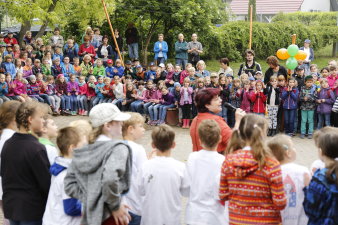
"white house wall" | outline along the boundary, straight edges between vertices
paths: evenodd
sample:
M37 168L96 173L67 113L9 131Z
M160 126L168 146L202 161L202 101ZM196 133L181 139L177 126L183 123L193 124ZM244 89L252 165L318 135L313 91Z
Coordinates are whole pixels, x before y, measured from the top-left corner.
M301 11L306 12L311 12L313 11L318 12L316 11L322 12L326 12L330 11L330 0L304 0L303 4L302 4L300 12Z

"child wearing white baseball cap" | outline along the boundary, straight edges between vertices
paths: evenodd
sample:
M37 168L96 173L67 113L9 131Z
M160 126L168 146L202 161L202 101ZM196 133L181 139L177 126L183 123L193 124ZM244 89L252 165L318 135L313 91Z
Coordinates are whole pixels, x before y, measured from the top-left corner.
M128 206L121 204L121 200L122 194L128 192L130 186L131 164L131 150L127 143L119 140L122 133L122 122L130 119L130 114L121 112L116 105L109 103L103 103L93 107L89 115L90 121L94 129L90 144L82 148L73 150L73 159L65 179L65 191L68 195L81 201L83 205L83 215L82 224L102 224L106 225L113 224L118 220L120 225L128 225L130 218L127 210Z

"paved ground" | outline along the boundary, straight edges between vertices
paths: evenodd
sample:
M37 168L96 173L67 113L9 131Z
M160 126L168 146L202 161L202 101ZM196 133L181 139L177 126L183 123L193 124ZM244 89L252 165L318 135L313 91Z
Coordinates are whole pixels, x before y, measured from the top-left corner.
M304 139L300 139L299 137L295 137L293 140L295 144L297 151L297 158L296 163L298 163L309 168L312 162L317 159L317 151L314 144L314 140ZM192 145L189 133L189 130L176 127L174 127L176 134L176 148L173 150L172 155L174 158L183 162L187 160L188 156L192 149ZM71 121L75 120L84 119L88 119L88 117L72 116L66 117L56 117L55 120L59 128L67 126ZM138 142L143 145L148 152L152 151L151 144L151 133L152 127L146 125L146 129L145 136L140 140ZM2 212L0 212L0 224L2 224ZM185 200L183 200L183 205L185 205Z

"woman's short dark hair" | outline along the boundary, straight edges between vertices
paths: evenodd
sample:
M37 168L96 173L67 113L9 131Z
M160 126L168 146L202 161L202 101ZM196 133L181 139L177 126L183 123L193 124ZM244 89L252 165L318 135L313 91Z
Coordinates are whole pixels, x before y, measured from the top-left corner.
M229 59L227 58L221 58L219 62L224 64L228 66L229 66Z
M279 61L276 56L268 56L266 60L267 64L270 64L276 67L279 65Z
M195 98L196 107L198 112L201 113L207 112L209 111L207 107L206 109L206 105L210 104L213 98L219 95L220 91L219 89L209 88L199 90Z

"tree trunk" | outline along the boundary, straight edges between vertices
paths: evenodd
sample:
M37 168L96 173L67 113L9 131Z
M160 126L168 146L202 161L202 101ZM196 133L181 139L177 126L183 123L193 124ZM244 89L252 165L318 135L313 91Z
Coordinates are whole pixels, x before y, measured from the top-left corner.
M153 34L158 24L161 19L160 17L156 22L152 24L148 32L145 45L144 46L143 52L144 64L146 65L148 64L147 60L148 61L147 57L148 47L151 40Z
M44 33L48 25L48 20L44 20L44 21L37 34L35 37L35 39L36 39L42 36ZM54 11L55 8L58 1L59 0L53 0L53 1L49 7L47 11L47 13L49 13L53 11Z
M31 28L31 21L29 20L25 21L21 25L20 31L18 37L18 42L20 45L20 47L23 47L23 38L27 31L29 31Z

